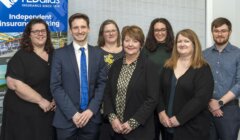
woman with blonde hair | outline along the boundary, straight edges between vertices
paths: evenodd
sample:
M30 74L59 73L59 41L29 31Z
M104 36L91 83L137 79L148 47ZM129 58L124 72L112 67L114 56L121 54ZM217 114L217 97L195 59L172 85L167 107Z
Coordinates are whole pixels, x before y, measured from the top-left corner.
M203 59L200 41L199 40L195 32L190 29L186 29L179 31L175 39L172 55L166 62L160 76L160 93L158 109L160 122L167 128L165 133L167 140L201 140L209 138L210 118L210 113L208 110L208 103L212 96L214 83L213 82L213 77L209 66L205 60Z

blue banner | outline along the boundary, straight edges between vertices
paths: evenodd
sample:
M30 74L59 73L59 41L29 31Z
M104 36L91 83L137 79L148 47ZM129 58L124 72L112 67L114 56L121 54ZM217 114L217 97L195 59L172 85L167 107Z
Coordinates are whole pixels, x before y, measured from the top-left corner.
M0 32L23 32L24 29L29 20L35 18L41 18L45 20L48 24L50 28L51 31L58 32L67 32L67 28L68 2L67 0L0 0Z

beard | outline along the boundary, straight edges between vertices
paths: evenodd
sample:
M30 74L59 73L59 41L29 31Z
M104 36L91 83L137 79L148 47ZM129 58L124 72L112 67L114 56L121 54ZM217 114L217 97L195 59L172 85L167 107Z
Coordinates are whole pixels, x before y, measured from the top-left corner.
M223 38L225 37L216 37L218 38L214 38L214 41L217 46L221 46L226 44L229 40L229 37ZM219 38L220 38L220 39L219 40Z

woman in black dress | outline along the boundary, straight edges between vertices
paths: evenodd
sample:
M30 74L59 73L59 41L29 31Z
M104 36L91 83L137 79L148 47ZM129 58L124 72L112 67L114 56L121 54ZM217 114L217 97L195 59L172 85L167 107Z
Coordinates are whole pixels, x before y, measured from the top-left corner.
M9 62L7 68L6 79L8 87L7 92L4 99L3 108L3 114L1 134L1 140L54 140L54 128L52 127L53 111L55 107L55 104L52 98L49 85L50 81L50 57L52 53L53 49L50 37L50 33L47 23L41 19L34 19L29 22L24 30L20 46L21 49L15 54Z

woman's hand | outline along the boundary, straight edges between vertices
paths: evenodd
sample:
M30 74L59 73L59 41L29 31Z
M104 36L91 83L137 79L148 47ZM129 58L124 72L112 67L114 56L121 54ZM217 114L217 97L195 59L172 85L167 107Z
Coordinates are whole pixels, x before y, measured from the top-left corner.
M38 102L39 107L45 112L49 111L51 108L51 103L47 100L43 98Z
M180 124L176 117L177 116L174 116L170 118L170 122L172 127L178 127Z
M122 134L123 129L122 125L119 119L117 118L115 118L111 123L112 127L115 132L120 134L121 132Z
M172 127L171 124L170 120L168 116L165 111L166 110L162 111L158 114L160 122L162 122L160 123L166 127Z
M52 102L50 104L50 109L51 111L55 111L56 109L56 104L54 99L52 99Z
M122 126L123 129L122 134L127 134L131 132L132 130L132 129L129 124L128 122L125 122Z

